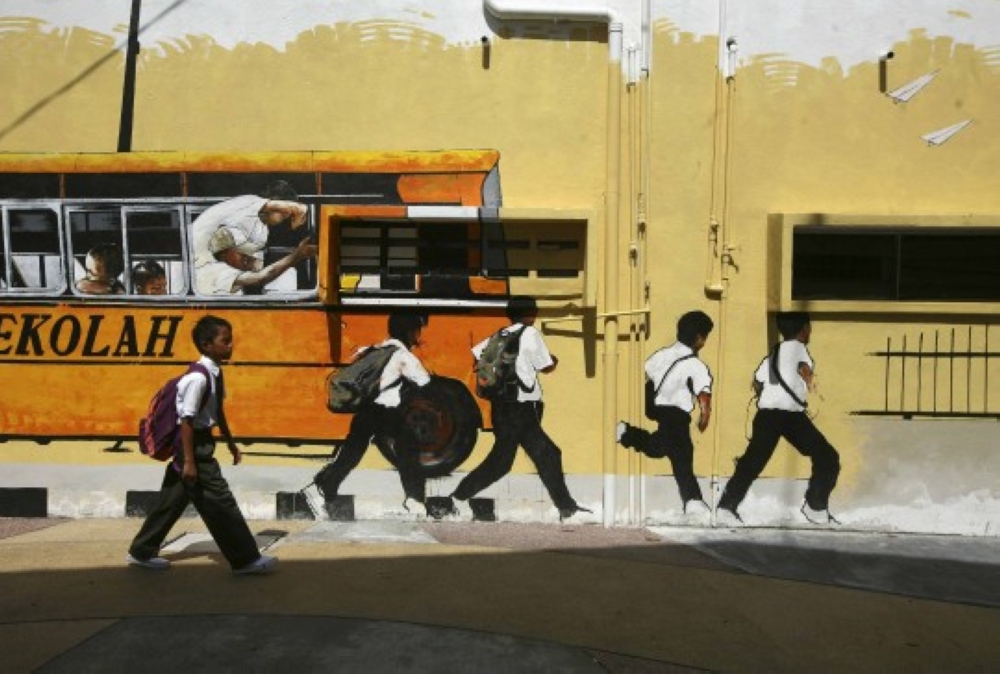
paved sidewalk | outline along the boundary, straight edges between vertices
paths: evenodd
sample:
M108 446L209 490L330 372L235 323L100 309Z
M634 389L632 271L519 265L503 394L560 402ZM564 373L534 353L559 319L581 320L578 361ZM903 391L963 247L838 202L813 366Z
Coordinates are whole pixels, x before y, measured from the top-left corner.
M1000 539L754 530L604 529L598 526L447 522L250 522L260 541L282 560L269 577L233 577L196 518L179 522L169 554L174 567L165 573L125 567L124 552L139 523L135 519L36 521L20 526L0 522L0 647L4 672L211 671L603 672L994 671L1000 659Z

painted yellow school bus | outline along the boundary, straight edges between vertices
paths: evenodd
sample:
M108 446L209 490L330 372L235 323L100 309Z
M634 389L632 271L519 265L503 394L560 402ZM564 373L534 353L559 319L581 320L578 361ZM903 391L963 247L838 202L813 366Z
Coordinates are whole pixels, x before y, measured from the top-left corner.
M430 476L447 474L467 457L488 414L471 392L471 346L505 323L504 307L513 283L577 281L583 274L584 238L575 227L550 226L540 238L528 222L504 226L500 221L499 155L493 150L422 152L157 153L0 155L0 439L132 441L153 391L197 357L190 335L196 319L211 312L233 323L236 349L227 370L228 416L239 441L294 445L334 444L345 437L351 416L330 413L326 406L326 377L361 347L384 340L389 314L415 310L428 318L417 353L436 380L410 403L407 414L421 441L422 462ZM254 216L248 241L239 231L227 235L254 271L280 264L288 268L264 284L208 286L200 277L210 265L236 275L219 259L214 230L230 226L224 218L201 216L214 207L242 200L256 211L262 203L291 202L306 210L301 227L291 218L264 224ZM319 245L317 256L293 256L304 237ZM149 269L160 275L158 286L146 286ZM541 250L547 262L540 266L531 260Z

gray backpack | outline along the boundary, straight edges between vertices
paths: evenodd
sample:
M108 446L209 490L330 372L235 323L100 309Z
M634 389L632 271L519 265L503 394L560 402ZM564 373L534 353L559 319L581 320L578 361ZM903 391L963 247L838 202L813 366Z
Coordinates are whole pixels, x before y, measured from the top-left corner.
M525 328L515 331L505 328L493 334L488 340L475 364L476 393L479 397L493 401L516 401L520 390L530 391L534 389L526 387L520 380L516 372L516 361L519 353L521 337Z
M333 372L327 378L328 401L327 406L330 411L336 413L354 413L363 407L372 403L382 391L400 385L402 380L398 379L383 390L380 386L382 373L398 347L394 346L372 346L360 354L352 363Z

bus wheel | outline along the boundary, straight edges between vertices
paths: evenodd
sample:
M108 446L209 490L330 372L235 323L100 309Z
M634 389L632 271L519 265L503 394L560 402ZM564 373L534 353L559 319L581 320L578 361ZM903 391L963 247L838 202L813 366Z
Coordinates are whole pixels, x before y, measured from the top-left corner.
M434 376L429 384L416 390L403 411L405 422L415 435L423 474L427 477L441 477L449 474L467 459L475 445L482 419L478 406L465 384L455 379Z

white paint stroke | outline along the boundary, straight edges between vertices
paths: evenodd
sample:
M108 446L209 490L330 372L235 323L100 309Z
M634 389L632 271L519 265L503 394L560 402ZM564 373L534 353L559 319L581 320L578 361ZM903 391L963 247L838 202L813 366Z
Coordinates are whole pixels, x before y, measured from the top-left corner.
M881 52L910 37L912 31L924 31L928 37L947 36L956 42L983 48L1000 46L1000 2L994 0L742 0L652 0L652 21L667 20L680 32L700 37L721 35L738 37L743 63L764 54L783 54L787 59L815 66L832 57L845 68L876 60ZM493 35L480 0L142 0L143 24L155 17L161 17L143 33L142 40L147 48L184 39L188 35L208 36L221 47L230 48L240 44L266 44L280 50L304 32L340 23L395 21L441 35L447 44L463 45L476 44L482 35ZM4 0L0 5L0 27L4 18L29 17L43 21L42 30L64 30L77 27L123 37L129 21L129 2L101 3L90 0ZM638 1L609 0L609 4L621 8L626 21L626 44L638 44ZM720 26L720 11L725 4L726 26Z

